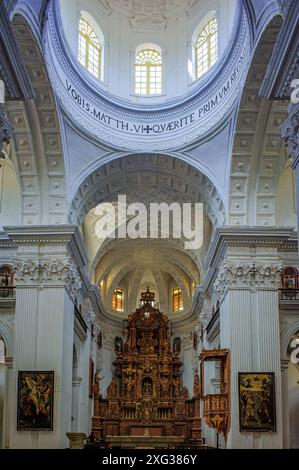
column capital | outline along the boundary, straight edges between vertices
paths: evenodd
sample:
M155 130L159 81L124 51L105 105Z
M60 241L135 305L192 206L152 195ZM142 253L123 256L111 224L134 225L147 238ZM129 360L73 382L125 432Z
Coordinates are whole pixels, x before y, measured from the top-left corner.
M278 289L280 280L280 274L282 266L281 262L272 262L268 261L262 262L259 261L255 262L240 262L225 260L222 264L215 279L214 286L215 291L219 299L222 299L226 293L228 289Z
M289 115L288 119L283 123L280 129L282 138L285 142L288 148L289 154L292 160L292 165L294 169L295 169L299 162L299 103L295 104L291 104L288 109Z
M85 270L88 260L81 236L76 226L70 225L63 225L59 226L38 226L4 227L6 234L16 247L17 250L12 263L14 274L14 280L16 287L65 287L70 297L74 300L77 298L81 289L85 287L86 293L90 287L87 274Z
M253 226L233 227L223 226L216 228L213 239L211 243L206 257L205 264L207 272L204 282L204 289L210 297L216 289L219 298L223 297L223 295L227 288L236 288L240 289L249 288L278 288L277 283L281 266L280 255L280 250L294 241L294 229L290 227L273 227Z

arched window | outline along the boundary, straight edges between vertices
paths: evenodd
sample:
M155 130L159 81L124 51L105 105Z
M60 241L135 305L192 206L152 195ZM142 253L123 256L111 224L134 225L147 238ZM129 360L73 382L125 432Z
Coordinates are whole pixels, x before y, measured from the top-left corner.
M123 293L123 289L117 288L114 291L112 299L112 308L118 311L123 311L123 300L124 298Z
M200 33L196 45L196 77L197 79L204 75L218 60L218 25L216 17L213 17L206 25Z
M177 312L183 310L183 302L182 293L180 288L177 288L173 289L173 312Z
M81 16L79 24L79 38L78 59L81 64L93 75L98 79L100 79L101 65L101 48L99 40L97 35L93 29L87 21Z
M136 54L135 63L135 95L151 96L158 95L162 93L162 59L161 55L159 51L154 49L144 49Z
M285 267L282 272L281 275L281 285L282 289L299 289L299 274L297 269L293 267Z

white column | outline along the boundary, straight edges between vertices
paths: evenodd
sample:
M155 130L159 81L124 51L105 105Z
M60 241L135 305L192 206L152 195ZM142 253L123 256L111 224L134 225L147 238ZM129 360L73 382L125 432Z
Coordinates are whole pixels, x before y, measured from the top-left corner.
M77 432L79 428L79 420L80 414L79 410L80 396L80 388L82 379L77 377L72 379L72 415L71 419L72 423L71 428L71 432Z
M14 431L11 441L14 448L50 448L67 447L68 443L66 435L70 428L71 418L73 333L74 328L73 305L64 287L55 287L45 288L35 287L31 288L18 286L16 290L15 335L14 372L16 381L19 371L29 370L54 371L54 426L53 431ZM16 412L16 406L14 406L14 415L12 423L16 423L17 419ZM14 393L15 398L12 402L17 403L16 387Z
M17 251L14 263L16 294L15 316L14 359L12 375L13 383L11 389L9 429L10 440L9 444L11 448L68 448L68 440L66 433L71 430L72 402L72 379L74 324L74 304L72 300L78 294L80 286L80 277L71 250L76 244L73 227L54 228L48 227L6 228L7 233L17 245ZM53 430L41 431L17 430L17 383L19 371L54 371L54 385Z

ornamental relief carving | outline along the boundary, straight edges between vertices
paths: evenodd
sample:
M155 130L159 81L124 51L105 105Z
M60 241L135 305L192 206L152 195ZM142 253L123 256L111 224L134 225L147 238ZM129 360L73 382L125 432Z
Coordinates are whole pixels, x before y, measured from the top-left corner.
M185 334L181 335L181 340L182 350L186 350L191 349L192 345L192 333L188 333L190 334Z
M282 264L278 263L273 264L251 263L238 263L224 262L218 272L214 285L214 289L218 297L222 298L228 288L265 288L269 288L278 289L280 281L280 275Z
M200 326L204 329L208 324L212 316L212 306L210 301L206 300L205 300L200 314L199 316L199 320Z
M62 286L62 285L66 286L71 293L77 293L81 287L81 283L79 274L72 262L70 258L66 257L61 259L37 259L15 260L12 265L14 274L15 285L28 285L53 286L57 285Z
M113 348L115 335L111 333L104 331L103 338L103 344L105 349L112 350Z
M295 105L289 105L289 117L285 123L281 127L281 134L282 138L286 143L288 150L293 162L294 168L298 164L299 156L299 104Z

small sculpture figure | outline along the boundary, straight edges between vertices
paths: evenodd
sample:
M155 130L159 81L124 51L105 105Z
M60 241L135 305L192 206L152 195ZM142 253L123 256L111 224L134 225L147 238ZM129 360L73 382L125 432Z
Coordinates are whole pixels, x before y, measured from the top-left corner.
M197 370L194 370L194 376L193 393L195 398L199 398L200 394L200 389L199 376Z
M109 400L113 399L117 397L117 386L115 378L113 377L111 382L108 388L107 389L107 395Z

